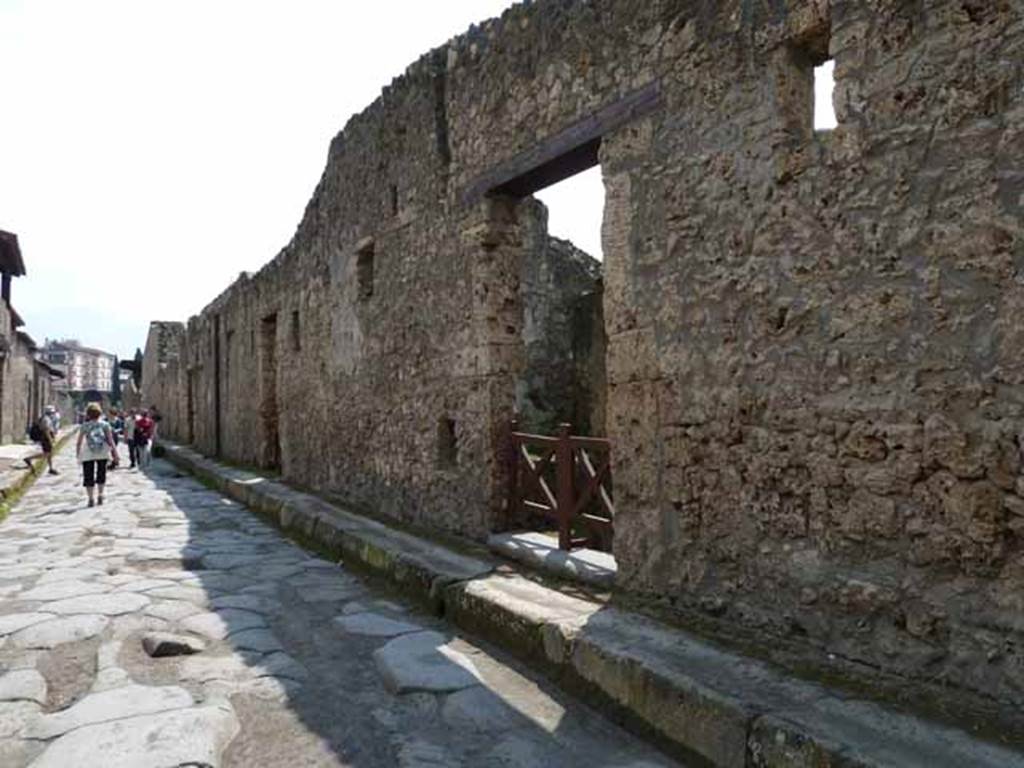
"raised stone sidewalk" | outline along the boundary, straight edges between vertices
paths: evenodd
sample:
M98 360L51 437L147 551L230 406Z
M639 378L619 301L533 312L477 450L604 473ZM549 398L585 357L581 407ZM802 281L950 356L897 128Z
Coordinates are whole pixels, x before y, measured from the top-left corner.
M31 471L26 465L24 460L28 457L38 454L40 449L36 443L13 443L0 445L0 504L8 503L22 491L41 473L45 472L47 468L45 460L41 459L35 460ZM59 432L56 443L58 452L77 429L75 426L65 426Z
M373 572L430 606L460 628L498 644L543 669L553 679L618 715L627 725L675 753L702 763L730 767L907 766L963 768L1024 768L1024 754L974 738L970 734L883 707L812 682L795 679L762 662L718 649L687 633L636 614L621 611L599 599L567 594L515 571L484 553L463 553L392 528L250 472L224 466L182 446L164 443L167 459L264 516L303 543L344 560L346 566ZM369 633L388 630L382 625L365 627ZM454 671L455 676L472 675L471 669Z

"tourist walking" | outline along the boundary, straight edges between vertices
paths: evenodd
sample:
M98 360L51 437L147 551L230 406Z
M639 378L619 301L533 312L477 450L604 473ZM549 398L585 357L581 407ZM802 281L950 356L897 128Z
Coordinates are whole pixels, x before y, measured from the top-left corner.
M83 484L86 490L89 507L103 504L108 460L113 464L118 460L110 424L101 418L103 414L102 407L97 403L90 403L85 410L85 419L79 428L76 450L78 459L82 465L83 473Z
M130 468L135 468L137 461L137 451L135 439L135 426L137 418L137 411L133 408L128 413L124 420L124 438L129 450Z
M56 441L57 425L55 406L49 405L45 407L44 412L29 428L29 437L40 446L40 452L24 458L25 463L29 469L33 469L33 460L40 458L45 458L48 465L48 473L52 475L60 474L53 466L53 449Z
M155 432L155 424L149 415L148 411L143 410L135 422L135 429L136 459L139 468L147 467L150 463L151 457L151 441Z
M111 427L114 444L114 452L116 456L116 461L111 467L113 470L120 462L120 457L118 447L124 436L124 420L121 412L116 409L110 409L108 417L108 420Z

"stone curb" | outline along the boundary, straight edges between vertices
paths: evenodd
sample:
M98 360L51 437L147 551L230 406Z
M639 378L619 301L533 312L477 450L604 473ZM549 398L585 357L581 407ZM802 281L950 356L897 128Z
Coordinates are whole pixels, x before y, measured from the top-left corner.
M345 560L345 564L384 577L407 594L426 603L462 629L490 641L537 666L561 684L608 708L632 729L693 764L735 768L881 768L885 766L1024 768L1024 754L977 740L967 733L890 710L873 702L849 698L824 686L789 677L769 665L718 649L681 631L601 603L568 595L511 572L497 571L493 562L465 556L254 474L221 465L187 448L163 441L166 459L249 507L310 547Z

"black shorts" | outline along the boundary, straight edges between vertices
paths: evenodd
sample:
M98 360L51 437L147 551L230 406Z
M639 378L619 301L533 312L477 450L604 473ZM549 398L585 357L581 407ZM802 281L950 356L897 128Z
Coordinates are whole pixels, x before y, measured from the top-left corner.
M83 462L83 474L84 478L83 483L84 487L92 487L95 485L105 485L108 459L102 459Z
M41 449L44 454L48 454L52 453L53 449L53 444L51 440L47 438L45 438L39 441Z

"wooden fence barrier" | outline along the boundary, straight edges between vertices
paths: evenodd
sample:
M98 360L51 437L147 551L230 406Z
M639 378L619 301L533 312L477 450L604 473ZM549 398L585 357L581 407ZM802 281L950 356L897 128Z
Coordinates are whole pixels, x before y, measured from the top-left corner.
M571 424L561 424L555 437L518 432L518 421L512 420L508 443L509 483L508 511L510 523L523 524L527 519L539 517L557 526L560 549L568 551L574 548L585 547L610 551L613 534L614 506L611 494L611 443L606 439L571 435Z

